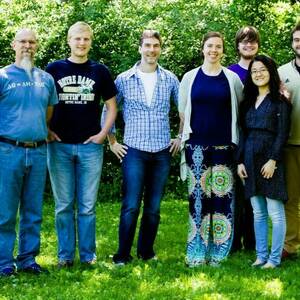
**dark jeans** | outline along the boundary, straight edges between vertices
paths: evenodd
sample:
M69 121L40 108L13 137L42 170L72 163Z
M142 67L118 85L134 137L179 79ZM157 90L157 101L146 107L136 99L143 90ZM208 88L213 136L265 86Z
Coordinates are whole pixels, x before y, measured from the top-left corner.
M144 192L144 204L138 240L137 253L138 257L145 259L152 258L155 254L153 248L154 241L157 233L160 219L160 204L165 184L169 173L170 163L170 157L169 148L155 153L147 152L128 147L127 153L122 163L123 183L122 188L123 194L119 230L119 247L117 255L122 259L126 260L129 257L135 233L142 198Z
M245 250L255 250L255 238L254 231L253 210L251 204L250 199L246 199L244 195L244 187L238 175L236 175L236 193L235 216L234 235L232 247L232 252L241 250L244 247Z

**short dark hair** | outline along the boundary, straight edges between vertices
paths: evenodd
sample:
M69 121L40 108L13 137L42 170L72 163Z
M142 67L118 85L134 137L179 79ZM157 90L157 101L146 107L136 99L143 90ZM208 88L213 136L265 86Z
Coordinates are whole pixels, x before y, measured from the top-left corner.
M291 41L293 41L293 36L296 31L300 31L300 22L298 22L292 30L291 33Z
M149 38L156 38L159 42L161 46L162 44L162 39L159 32L155 30L151 29L148 29L144 30L141 36L139 41L139 45L142 46L144 39Z
M216 37L220 38L222 40L223 48L223 53L225 53L225 42L224 37L220 32L212 31L210 32L208 32L203 36L201 44L201 52L204 48L204 45L207 40L211 38ZM203 54L201 54L201 55L203 59Z
M241 42L246 39L247 41L252 42L257 42L259 47L260 45L260 36L258 31L255 27L251 26L244 26L239 30L237 31L235 39L235 47L237 52L239 52L238 47L240 42Z

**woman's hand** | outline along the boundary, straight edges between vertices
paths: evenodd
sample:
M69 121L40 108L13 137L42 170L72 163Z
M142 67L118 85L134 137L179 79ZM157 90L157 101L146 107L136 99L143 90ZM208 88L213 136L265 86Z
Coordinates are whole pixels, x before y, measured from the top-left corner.
M276 161L272 159L271 159L267 161L268 162L264 164L261 170L261 173L265 179L269 179L273 177L274 172L277 167L276 166Z
M245 165L241 163L241 164L238 165L238 169L237 172L239 176L242 180L248 177L246 170Z

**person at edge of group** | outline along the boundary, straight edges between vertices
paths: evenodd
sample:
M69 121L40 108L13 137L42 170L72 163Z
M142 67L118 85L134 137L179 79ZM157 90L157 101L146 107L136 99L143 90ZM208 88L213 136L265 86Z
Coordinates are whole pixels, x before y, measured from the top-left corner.
M175 75L161 67L158 62L161 53L162 41L160 34L156 30L147 29L141 34L139 49L141 60L128 70L120 74L115 81L118 91L117 100L118 104L122 103L123 117L125 125L124 144L118 143L113 131L108 135L111 151L122 161L122 174L123 178L122 191L122 203L119 228L119 245L117 253L113 255L113 263L117 265L124 265L132 260L131 251L141 204L143 197L143 210L137 246L137 257L143 260L157 259L154 249L154 242L157 234L160 218L160 204L170 167L171 153L175 154L180 149L180 137L170 140L169 112L172 98L177 106L179 82Z
M113 80L106 66L88 59L88 55L92 44L93 32L90 26L83 22L77 22L69 28L67 39L71 54L69 58L53 62L48 65L46 71L50 73L54 78L59 101L54 110L50 126L51 141L48 145L48 166L55 202L56 227L58 238L58 268L72 267L74 261L77 235L80 260L81 263L88 266L96 263L96 216L95 207L100 180L103 160L103 143L109 130L114 122L117 112L115 97L117 91ZM101 129L100 122L101 117L100 102L102 98L105 102L107 109L107 118Z
M13 255L16 236L15 229L19 210L18 254L16 258L17 271L38 274L48 271L37 263L35 259L40 249L40 231L42 219L42 207L47 167L47 154L46 141L48 133L47 125L51 117L54 105L58 102L53 79L49 74L34 66L34 57L38 47L36 33L30 29L24 28L17 31L12 43L12 47L15 52L15 63L8 65L0 70L0 170L0 276L10 276L16 274L15 261Z
M236 173L236 194L234 224L234 233L231 253L242 250L255 250L255 242L253 218L253 213L250 201L244 197L244 188L242 182ZM252 60L258 52L260 44L260 36L258 30L252 26L244 26L236 33L235 42L235 47L239 57L239 62L228 67L231 70L236 73L244 84L246 79L249 65Z
M284 249L282 253L282 258L291 258L295 257L300 246L300 176L300 94L300 22L292 29L291 36L291 45L295 55L294 59L282 66L278 68L279 75L284 86L288 92L293 106L291 117L291 129L289 138L284 152L286 169L287 183L288 201L285 207L287 225L287 229L284 246Z
M181 82L179 92L179 110L181 122L182 136L181 179L188 179L189 207L189 228L187 246L186 262L189 267L207 264L218 266L228 256L231 246L233 237L234 203L234 180L235 166L234 153L238 140L238 128L237 121L239 104L242 99L243 86L237 74L222 66L221 61L224 54L224 39L222 34L218 32L208 32L203 38L201 51L204 60L201 66L186 73Z
M290 123L290 116L291 106L286 97L282 94L280 89L281 83L275 62L269 57L265 55L258 55L252 61L249 66L249 73L246 80L244 90L244 100L240 107L241 114L240 121L242 129L242 134L240 140L238 160L238 173L241 179L245 181L245 194L246 198L251 200L254 216L254 224L256 243L256 259L252 266L255 267L261 267L265 269L274 268L280 265L286 229L286 223L284 205L287 199L283 158L283 148L288 138ZM270 253L268 250L268 215L271 219L272 223L272 244Z

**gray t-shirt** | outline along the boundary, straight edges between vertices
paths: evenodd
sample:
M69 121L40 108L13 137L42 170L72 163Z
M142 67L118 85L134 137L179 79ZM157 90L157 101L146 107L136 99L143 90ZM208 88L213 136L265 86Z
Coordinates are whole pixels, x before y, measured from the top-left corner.
M26 73L24 69L18 67L13 64L0 69L0 136L19 141L38 141L46 139L47 135L47 130L46 117L47 107L56 104L58 101L53 78L47 73L35 67L31 70L31 77Z

